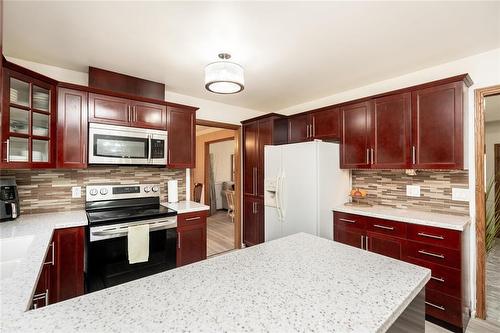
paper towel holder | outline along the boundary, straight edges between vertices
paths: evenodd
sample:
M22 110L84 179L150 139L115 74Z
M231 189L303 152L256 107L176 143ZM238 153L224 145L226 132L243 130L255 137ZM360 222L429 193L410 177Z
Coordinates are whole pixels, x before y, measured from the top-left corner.
M176 203L179 201L178 198L178 181L176 180L169 180L167 183L167 201L170 203Z

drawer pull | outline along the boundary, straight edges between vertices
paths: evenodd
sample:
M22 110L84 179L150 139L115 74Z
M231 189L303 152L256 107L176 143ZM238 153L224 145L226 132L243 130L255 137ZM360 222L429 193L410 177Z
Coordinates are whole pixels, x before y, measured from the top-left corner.
M431 276L431 279L439 282L443 283L445 282L444 278L442 278Z
M198 217L186 218L185 220L186 222L189 221L199 220L200 219L199 215Z
M419 232L418 235L423 237L427 237L430 238L443 240L445 238L442 236L438 236L434 235L421 232Z
M351 223L356 223L356 222L355 220L343 219L345 218L340 218L339 220L344 222Z
M445 307L434 304L430 302L425 301L425 304L438 309L442 311L445 311Z
M446 257L442 254L438 254L430 252L428 252L424 250L419 250L418 253L430 256L439 258L443 259Z
M392 230L394 230L394 227L381 225L375 224L373 226L381 229Z

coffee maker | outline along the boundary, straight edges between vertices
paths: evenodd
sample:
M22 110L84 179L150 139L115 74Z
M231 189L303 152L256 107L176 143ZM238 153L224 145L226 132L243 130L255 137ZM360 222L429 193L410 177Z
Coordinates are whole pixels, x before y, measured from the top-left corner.
M0 178L0 221L6 221L16 219L20 214L19 198L15 179L11 178Z

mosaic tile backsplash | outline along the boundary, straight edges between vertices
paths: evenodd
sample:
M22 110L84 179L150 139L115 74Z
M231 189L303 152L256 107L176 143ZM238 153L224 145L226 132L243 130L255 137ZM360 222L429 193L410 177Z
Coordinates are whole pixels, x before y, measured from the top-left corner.
M359 188L369 191L366 200L368 203L400 208L407 208L458 215L469 215L469 203L460 201L452 201L452 188L468 188L468 171L417 171L417 176L408 176L401 170L352 170L352 183L353 188ZM421 197L410 197L406 196L406 185L420 185L421 189Z
M58 169L36 170L1 170L0 177L15 177L17 182L20 201L21 214L28 214L66 211L84 209L85 201L85 186L89 184L128 184L149 183L161 185L161 201L167 201L167 189L166 185L168 180L178 180L179 201L186 199L185 169L172 169L148 167L120 166L118 167L91 167L81 170L64 170ZM82 197L77 199L71 198L71 190L72 186L82 186Z

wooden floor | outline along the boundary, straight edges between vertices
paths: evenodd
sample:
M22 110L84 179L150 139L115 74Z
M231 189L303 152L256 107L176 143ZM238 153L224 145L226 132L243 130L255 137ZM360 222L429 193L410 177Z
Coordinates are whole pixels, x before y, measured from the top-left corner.
M219 211L211 216L207 217L207 256L211 256L223 252L229 251L234 249L234 224L231 220L226 211Z

